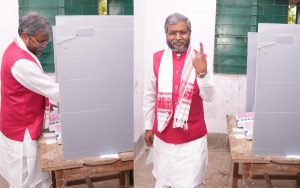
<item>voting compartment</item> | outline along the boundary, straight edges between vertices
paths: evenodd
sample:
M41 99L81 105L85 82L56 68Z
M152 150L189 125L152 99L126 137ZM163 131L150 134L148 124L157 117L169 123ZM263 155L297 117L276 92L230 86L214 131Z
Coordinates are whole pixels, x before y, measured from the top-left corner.
M56 16L56 25L53 29L54 33L55 67L60 88L61 100L60 107L62 123L62 137L63 159L76 159L88 157L95 157L108 154L116 154L120 152L132 151L133 147L133 16Z
M284 156L291 155L300 155L300 94L300 55L299 51L300 47L300 25L280 24L259 24L257 36L257 51L256 74L255 101L254 109L255 115L253 139L253 154L276 155Z

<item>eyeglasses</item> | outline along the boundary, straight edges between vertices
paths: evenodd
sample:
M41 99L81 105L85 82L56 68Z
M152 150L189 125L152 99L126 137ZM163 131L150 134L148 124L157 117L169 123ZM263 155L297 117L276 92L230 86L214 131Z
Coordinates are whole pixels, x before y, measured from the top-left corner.
M31 40L32 38L34 42L35 42L40 46L46 46L49 42L50 41L45 41L40 43L40 42L37 41L34 37L30 36L31 38Z
M185 36L191 32L188 31L170 31L172 32L167 32L167 34L169 37L173 37L172 38L177 36L177 32L181 38L182 37Z

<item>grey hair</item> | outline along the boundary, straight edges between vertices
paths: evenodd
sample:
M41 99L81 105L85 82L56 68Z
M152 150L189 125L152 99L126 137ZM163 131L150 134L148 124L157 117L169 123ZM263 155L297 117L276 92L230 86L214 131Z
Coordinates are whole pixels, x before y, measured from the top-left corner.
M167 17L165 21L165 33L169 32L168 31L168 25L171 24L175 24L181 21L185 21L187 24L188 30L191 31L191 23L189 19L187 19L189 18L179 13L176 12L172 14Z
M43 16L36 12L31 12L27 14L19 19L19 25L18 32L20 36L22 32L23 32L27 33L32 36L36 36L37 35L37 31L39 31L44 35L48 35L48 37L51 33L51 26L48 20Z

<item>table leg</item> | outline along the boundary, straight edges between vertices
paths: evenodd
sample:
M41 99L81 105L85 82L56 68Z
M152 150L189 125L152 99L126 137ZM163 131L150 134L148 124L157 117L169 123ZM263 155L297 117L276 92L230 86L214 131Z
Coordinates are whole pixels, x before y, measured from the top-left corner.
M123 170L121 173L120 171L119 177L120 175L119 180L119 188L125 188L125 173Z
M54 171L51 171L52 184L52 188L56 188L57 187L56 184L56 180Z
M263 174L265 180L266 180L267 187L269 188L273 188L273 186L270 178L268 174L266 173Z
M296 179L297 177L296 182L296 188L300 188L300 173L298 173Z
M65 188L66 186L66 184L63 178L63 170L56 170L58 171L54 171L55 175L56 184L56 188Z
M133 170L130 170L129 173L129 185L133 185L134 183L134 174Z
M84 178L88 186L88 188L94 188L92 181L90 177L86 177Z
M252 164L242 164L242 174L243 188L249 188L250 184L250 180L249 182L250 176L250 165Z
M237 188L238 184L238 175L239 163L234 163L233 166L233 175L232 188Z

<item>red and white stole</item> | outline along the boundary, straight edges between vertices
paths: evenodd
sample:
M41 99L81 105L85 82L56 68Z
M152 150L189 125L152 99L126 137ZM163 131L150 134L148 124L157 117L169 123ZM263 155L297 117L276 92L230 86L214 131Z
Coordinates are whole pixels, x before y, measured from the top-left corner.
M158 82L157 105L157 113L158 127L158 131L161 132L166 128L173 114L172 94L173 82L173 64L172 51L168 48L163 53L158 74ZM188 120L190 109L194 88L194 84L196 76L195 70L192 63L192 59L195 55L194 49L190 46L187 51L187 54L184 63L183 71L182 71L178 102L175 108L173 128L184 128L186 131L188 128Z

